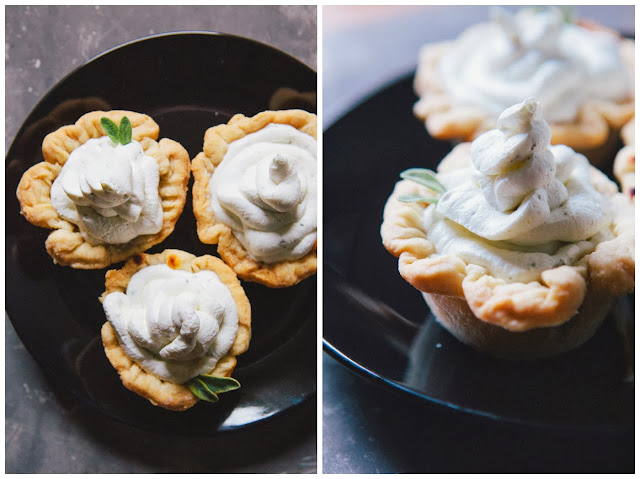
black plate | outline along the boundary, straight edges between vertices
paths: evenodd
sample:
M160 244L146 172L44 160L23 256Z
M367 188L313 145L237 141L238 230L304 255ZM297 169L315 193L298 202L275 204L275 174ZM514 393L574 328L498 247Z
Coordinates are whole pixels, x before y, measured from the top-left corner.
M104 355L98 331L106 318L97 297L104 291L105 270L84 271L54 265L43 247L48 231L32 226L21 217L14 191L25 169L42 160L41 145L45 135L63 125L74 123L82 114L94 110L124 109L147 113L160 125L160 136L180 141L192 158L200 151L206 128L229 120L236 112L250 116L267 109L301 108L315 113L316 73L293 57L256 41L217 33L183 32L153 36L120 46L89 61L62 80L35 107L16 136L6 159L6 307L10 320L23 343L53 382L108 416L140 428L182 434L204 435L237 429L272 418L316 396L316 280L314 276L291 288L275 290L253 283L243 283L252 306L252 340L249 350L239 357L234 375L243 385L240 390L224 395L216 406L202 402L186 412L176 413L151 406L148 401L125 389ZM190 197L171 237L147 252L156 253L168 248L178 248L198 255L215 253L215 247L199 243Z
M467 413L522 424L563 428L628 429L633 427L634 409L633 383L631 379L633 359L633 298L624 298L592 339L574 351L555 358L535 361L507 361L494 359L460 343L434 321L420 293L402 279L398 272L397 260L383 248L379 232L384 205L401 171L416 166L434 169L453 145L430 138L420 121L412 116L412 105L417 100L412 91L412 74L397 81L366 100L326 130L323 137L324 173L324 260L323 313L324 347L327 352L358 373L384 387Z

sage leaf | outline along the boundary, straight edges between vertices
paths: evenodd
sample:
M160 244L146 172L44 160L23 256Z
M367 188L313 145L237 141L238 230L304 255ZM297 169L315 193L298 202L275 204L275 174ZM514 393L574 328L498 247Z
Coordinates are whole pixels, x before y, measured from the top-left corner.
M101 125L103 129L114 143L119 144L119 129L117 125L113 121L106 117L102 117L100 121Z
M220 377L204 374L202 374L192 379L187 384L187 385L193 394L200 399L210 402L218 402L218 394L238 389L241 385L237 380L229 377Z
M204 382L197 378L193 378L195 379L190 380L187 384L191 392L199 399L214 403L219 400L218 396L214 392L210 391Z
M120 144L125 145L131 142L132 136L132 127L130 121L126 115L120 120L119 135Z
M236 379L229 377L220 377L204 374L200 374L197 378L202 380L207 386L211 390L216 393L226 392L230 391L235 390L241 387L240 383Z
M446 190L445 186L438 180L435 173L431 170L419 168L414 168L403 171L400 175L401 178L413 181L441 194L445 192Z
M574 7L570 6L559 6L560 12L565 23L575 23L576 17L576 13Z
M416 202L422 202L431 204L432 203L434 204L438 202L438 198L434 198L426 197L420 195L414 194L409 194L405 195L398 196L398 201L407 203Z

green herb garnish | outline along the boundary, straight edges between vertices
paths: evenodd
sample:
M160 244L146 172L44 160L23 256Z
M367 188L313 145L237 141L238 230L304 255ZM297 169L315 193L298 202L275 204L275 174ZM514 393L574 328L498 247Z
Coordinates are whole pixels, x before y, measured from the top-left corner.
M443 193L446 191L446 187L438 180L436 174L432 171L428 169L416 168L411 168L400 173L401 178L410 180L425 186L438 193Z
M218 394L234 390L240 388L240 383L235 379L228 377L219 377L205 374L201 374L187 382L187 385L193 394L200 399L203 400L214 403L218 401Z
M104 130L113 142L117 144L120 143L125 145L131 142L132 134L132 127L129 118L125 116L121 119L119 127L113 120L106 117L102 117L100 123Z
M398 197L398 200L402 202L413 202L436 203L441 195L446 191L446 187L437 179L436 173L428 169L417 168L414 168L403 171L400 175L401 178L413 181L432 190L437 195L434 197L430 197L414 194L402 195Z
M121 120L119 128L119 138L121 145L125 145L131 142L132 134L132 129L130 121L125 115Z
M429 204L438 202L438 198L430 197L425 197L420 195L414 194L409 194L407 195L402 195L398 197L398 201L407 203L416 202L420 202L429 203Z
M531 7L530 10L536 13L543 12L551 10L558 10L562 19L566 23L575 23L576 17L576 12L574 6L569 5L567 6L543 6Z
M575 23L576 18L576 14L575 9L573 6L569 5L570 6L560 6L558 7L565 23Z

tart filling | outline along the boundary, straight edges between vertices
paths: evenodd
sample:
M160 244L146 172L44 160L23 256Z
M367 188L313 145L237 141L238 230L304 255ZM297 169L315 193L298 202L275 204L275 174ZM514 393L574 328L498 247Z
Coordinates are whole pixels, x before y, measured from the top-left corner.
M303 257L313 249L317 236L316 139L289 125L271 124L264 128L231 143L222 161L211 177L209 185L210 207L216 219L230 227L234 235L254 259L266 263L293 260Z
M128 356L148 372L173 383L182 384L199 375L211 371L217 363L232 347L238 331L238 311L231 293L228 288L213 271L204 270L193 273L185 270L175 270L164 264L157 264L141 269L132 276L125 293L117 291L106 295L103 305L107 318L115 330L120 344Z
M422 222L429 240L440 254L455 254L467 263L483 266L494 276L509 281L534 281L539 279L542 271L566 264L571 265L593 250L601 242L612 238L612 214L602 194L592 185L588 160L565 145L550 146L551 132L537 101L529 99L504 111L499 117L498 128L481 135L470 147L471 164L463 168L439 174L438 178L447 189L437 202L424 210Z
M107 136L91 139L72 151L51 187L51 202L60 217L78 226L83 238L91 244L118 244L127 243L137 236L157 233L162 229L163 219L163 211L160 196L158 192L159 176L158 162L153 158L144 154L143 148L139 142L133 141L125 145L115 143Z

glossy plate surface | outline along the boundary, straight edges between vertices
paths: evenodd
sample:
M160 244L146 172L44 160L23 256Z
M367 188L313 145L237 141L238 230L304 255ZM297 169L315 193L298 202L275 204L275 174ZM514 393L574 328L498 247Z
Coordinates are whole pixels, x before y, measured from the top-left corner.
M324 249L323 332L325 350L356 372L384 387L467 413L520 424L573 429L624 430L632 428L634 419L633 350L633 298L622 298L593 338L580 348L559 357L535 361L507 361L494 359L460 343L434 321L420 293L401 278L398 272L397 259L384 249L379 233L384 205L401 171L411 167L435 168L452 147L450 143L433 140L421 123L411 115L414 101L411 75L397 81L366 100L327 129L323 136L324 214Z
M201 150L204 133L208 127L228 121L236 112L249 116L268 109L300 108L316 113L316 73L293 57L260 43L231 35L187 32L154 36L120 46L95 58L68 75L41 100L20 129L6 157L6 312L23 343L53 382L106 415L142 429L190 435L207 435L236 429L274 418L316 396L316 280L314 276L291 288L276 290L253 283L242 282L252 306L252 340L249 350L239 357L234 375L243 386L237 391L223 395L216 405L201 402L191 409L180 413L163 410L125 389L103 353L99 332L106 318L97 297L104 291L105 270L84 271L54 265L43 245L49 231L33 226L21 217L15 191L23 172L42 160L41 146L44 136L58 127L75 122L83 113L96 110L125 109L149 114L160 126L160 138L173 138L187 149L192 159ZM215 254L215 246L203 244L198 240L190 195L173 234L147 252L156 253L168 248L178 248L196 255Z

